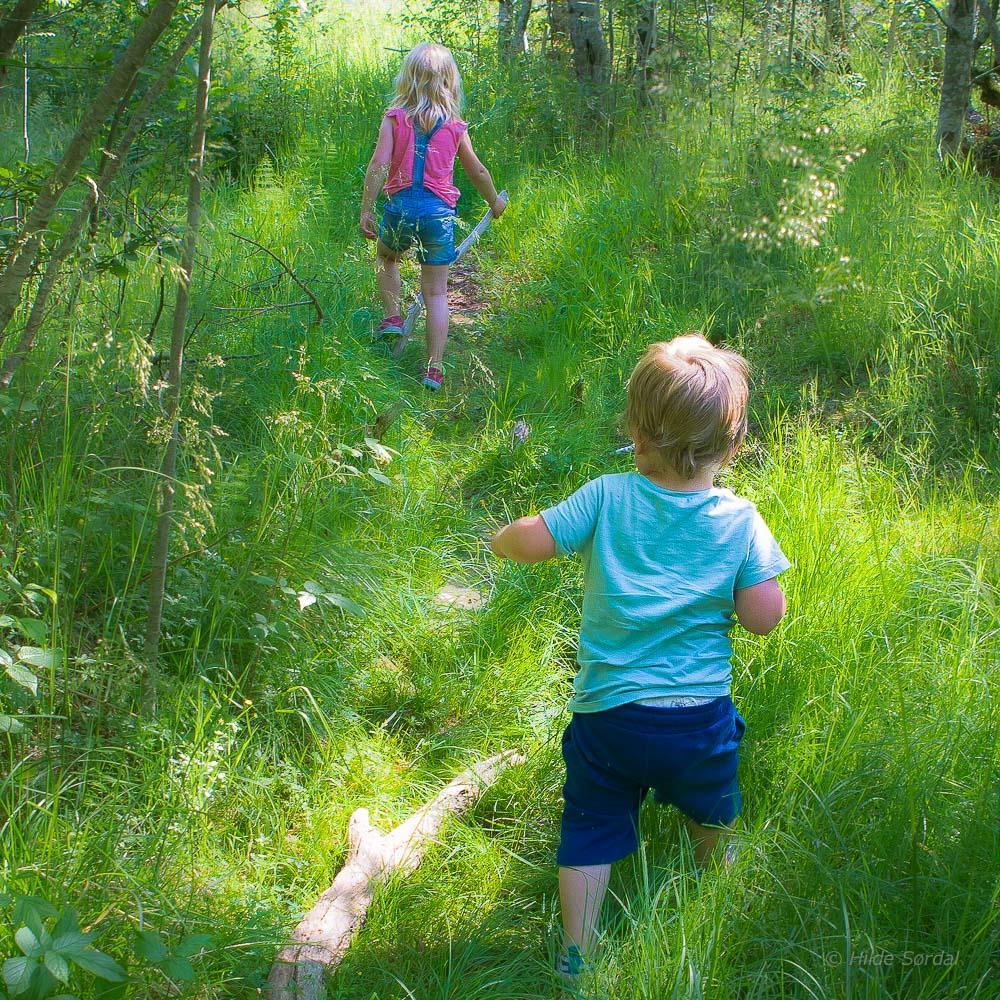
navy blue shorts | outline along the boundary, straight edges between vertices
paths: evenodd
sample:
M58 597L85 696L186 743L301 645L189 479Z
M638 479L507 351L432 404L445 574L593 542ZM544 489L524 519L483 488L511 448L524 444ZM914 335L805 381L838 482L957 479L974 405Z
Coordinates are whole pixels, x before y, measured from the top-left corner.
M563 753L567 772L558 861L559 866L597 865L617 861L638 849L638 810L651 787L657 801L674 805L685 815L701 825L730 825L742 808L738 779L738 750L746 727L728 695L699 706L663 708L631 703L598 713L575 713L563 736Z
M415 245L419 263L431 265L449 265L454 262L456 255L454 237L454 216L416 216L392 210L386 207L379 228L379 237L384 246L397 253L405 252Z

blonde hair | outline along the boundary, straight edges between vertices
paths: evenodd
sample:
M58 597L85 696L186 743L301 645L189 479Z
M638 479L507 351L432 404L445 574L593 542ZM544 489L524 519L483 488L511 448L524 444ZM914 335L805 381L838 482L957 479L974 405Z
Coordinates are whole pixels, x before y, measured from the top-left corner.
M685 480L690 480L702 469L720 464L732 456L743 441L747 429L748 367L744 358L735 352L714 347L700 333L690 333L670 340L651 344L634 369L628 381L626 419L630 433L642 444L654 449L669 469Z
M421 43L409 52L395 81L395 95L393 107L401 108L426 131L432 130L440 119L447 121L459 118L463 98L460 74L451 52L444 46L432 43Z

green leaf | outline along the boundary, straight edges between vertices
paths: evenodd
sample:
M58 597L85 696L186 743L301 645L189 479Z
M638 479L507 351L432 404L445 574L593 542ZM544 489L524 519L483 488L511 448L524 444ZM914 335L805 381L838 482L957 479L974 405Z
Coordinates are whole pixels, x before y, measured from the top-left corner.
M57 937L63 935L71 933L80 933L79 919L76 911L72 906L63 911L53 928L52 934ZM84 935L89 941L93 935Z
M19 733L25 730L24 725L16 719L8 715L0 714L0 733Z
M0 665L7 666L13 662L12 656L0 647Z
M176 955L189 958L199 952L212 947L214 943L214 939L211 935L205 934L192 934L185 938L175 947L174 951Z
M329 593L323 593L323 597L332 604L353 615L363 617L366 613L364 608L350 599L336 593Z
M11 616L6 614L0 615L0 628L18 628L18 620Z
M23 646L17 650L17 658L23 662L41 669L50 669L56 666L61 656L61 649L44 650L37 647Z
M38 619L30 618L21 618L16 620L16 627L26 638L35 642L44 642L48 639L49 628L46 622Z
M106 954L94 948L90 948L73 956L73 960L76 965L102 979L113 982L121 982L127 978L125 971L115 960Z
M13 916L13 923L18 926L23 924L29 927L40 940L45 932L43 919L58 916L58 910L53 905L43 898L35 896L19 896L16 900Z
M3 978L12 995L16 997L28 991L33 977L39 966L36 959L21 956L4 961L2 972Z
M171 978L187 982L193 981L196 977L195 971L190 961L186 958L179 956L172 956L159 966L165 974Z
M77 931L67 931L55 936L51 945L52 949L58 951L65 956L74 960L91 950L90 945L93 935Z
M64 984L68 984L69 978L69 966L65 958L56 951L51 950L46 952L44 958L45 966L53 977Z
M25 591L34 591L45 595L52 603L54 605L58 603L58 595L54 590L37 584L29 584L25 587Z
M37 695L37 677L21 663L12 663L5 665L5 671L10 678L16 683L30 691L33 695Z
M381 472L373 468L369 468L367 471L369 476L375 480L385 485L392 486L392 480Z
M315 595L306 591L298 592L297 598L299 607L300 610L304 610L308 607L316 603L317 599Z
M22 926L15 932L15 942L24 954L29 957L39 957L42 953L42 949L36 936L33 931L26 926Z
M167 959L169 952L162 938L158 933L151 931L141 931L138 935L134 947L135 953L139 956L152 963L159 963Z
M276 584L276 580L271 576L253 574L249 578L252 582L257 583L263 586L273 586Z

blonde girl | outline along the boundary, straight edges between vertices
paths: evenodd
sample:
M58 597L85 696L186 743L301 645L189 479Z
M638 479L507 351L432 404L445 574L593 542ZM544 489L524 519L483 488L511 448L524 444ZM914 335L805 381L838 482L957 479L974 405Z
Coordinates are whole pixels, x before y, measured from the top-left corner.
M459 70L447 47L424 42L407 54L397 79L395 100L382 119L376 147L366 171L359 224L364 237L377 241L376 275L385 315L375 334L376 339L402 334L399 260L414 244L421 267L421 287L427 314L427 365L422 374L423 386L438 391L443 385L442 360L447 340L449 322L447 292L449 265L455 261L454 220L459 191L453 180L454 161L458 158L475 188L488 203L495 218L501 216L507 199L499 197L489 172L474 153L465 122L460 119L462 92ZM372 209L382 183L388 199L377 230Z

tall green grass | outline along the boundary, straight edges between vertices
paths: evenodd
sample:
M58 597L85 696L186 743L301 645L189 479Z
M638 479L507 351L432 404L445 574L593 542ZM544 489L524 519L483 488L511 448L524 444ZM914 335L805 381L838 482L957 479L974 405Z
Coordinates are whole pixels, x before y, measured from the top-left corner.
M370 248L355 233L359 184L392 73L376 27L315 65L297 155L240 183L215 180L193 315L207 316L190 346L203 407L187 428L188 482L166 613L168 652L155 720L134 715L152 491L149 427L156 417L156 373L135 362L158 292L155 257L128 280L120 316L97 335L111 278L83 287L75 315L59 318L21 383L28 402L2 446L15 473L17 517L1 526L4 572L58 592L50 642L68 653L45 677L40 699L3 702L32 716L30 736L8 738L1 792L4 890L78 907L109 953L123 956L137 928L214 935L192 986L143 973L131 996L255 996L278 944L345 858L347 816L363 805L383 827L396 824L468 761L514 745L527 752L466 819L453 825L413 877L385 886L329 992L339 998L553 996L549 959L557 917L554 868L561 776L559 743L574 654L581 574L573 562L526 569L492 562L481 536L488 523L556 501L588 477L629 466L615 457L625 376L646 342L698 327L746 352L754 366L753 439L724 480L756 501L791 558L788 618L770 639L738 638L734 695L749 724L742 774L746 803L737 864L697 882L674 814L647 810L643 853L616 870L596 993L611 997L992 997L997 935L997 710L991 695L998 654L997 393L1000 389L1000 242L985 181L934 167L919 118L885 122L884 94L802 107L791 125L739 105L734 135L668 105L662 123L625 124L612 150L557 139L566 110L543 77L469 79L474 141L513 203L477 256L491 312L454 330L445 394L429 398L417 385L418 347L399 364L369 347L374 301ZM784 185L809 181L776 147L800 141L837 185L838 212L811 248L772 239L754 249L738 233L775 215ZM228 232L244 232L280 253L322 298L328 319L311 329L307 308L258 313L217 310L288 302L297 293ZM383 466L363 441L376 415L400 399L406 406L384 440L396 455ZM452 611L433 599L447 582L480 587L489 599L479 612ZM298 608L308 581L363 606L362 618L324 600ZM837 175L829 148L839 142L866 155ZM516 418L532 426L525 445L510 443ZM15 952L10 920L0 930L6 954Z

